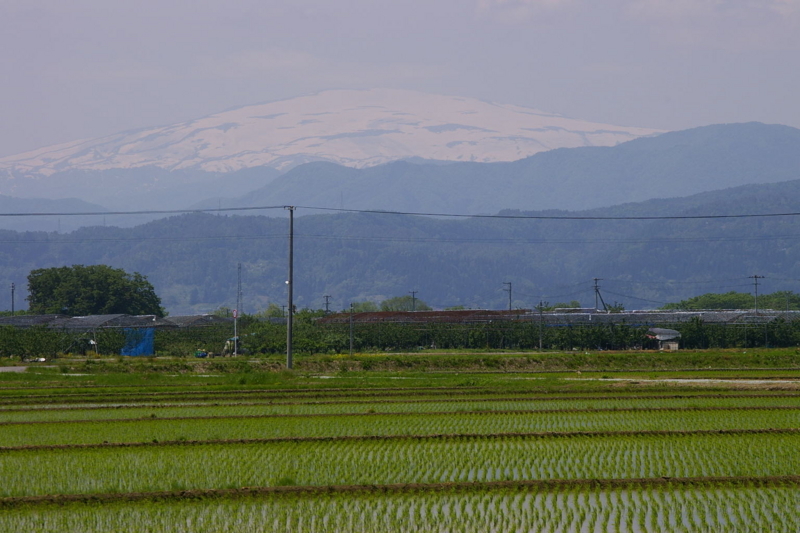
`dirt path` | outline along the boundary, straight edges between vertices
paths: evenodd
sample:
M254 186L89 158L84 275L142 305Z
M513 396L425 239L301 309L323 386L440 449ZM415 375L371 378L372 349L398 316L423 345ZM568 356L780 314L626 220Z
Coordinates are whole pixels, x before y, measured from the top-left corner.
M0 372L17 372L15 373L25 372L28 368L24 366L0 366Z

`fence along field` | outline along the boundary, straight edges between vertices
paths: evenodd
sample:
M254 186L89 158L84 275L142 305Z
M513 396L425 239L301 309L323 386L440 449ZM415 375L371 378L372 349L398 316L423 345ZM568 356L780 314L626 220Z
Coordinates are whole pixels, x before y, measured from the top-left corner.
M492 531L597 530L632 531L761 530L766 523L776 531L797 531L800 500L800 392L707 390L632 391L616 384L597 382L593 390L547 392L537 380L519 381L513 374L484 377L489 387L404 388L402 380L393 388L363 388L350 391L303 382L284 392L243 385L213 392L175 386L171 394L144 385L123 390L80 388L3 389L0 414L0 531L103 531L129 529L131 524L150 531ZM574 386L550 379L547 386ZM234 442L238 439L263 439L255 442Z

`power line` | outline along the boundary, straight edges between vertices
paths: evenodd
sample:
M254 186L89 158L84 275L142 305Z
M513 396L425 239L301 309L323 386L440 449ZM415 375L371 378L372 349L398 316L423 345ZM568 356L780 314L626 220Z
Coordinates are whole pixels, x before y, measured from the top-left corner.
M443 242L462 243L507 244L630 244L655 243L733 242L779 240L800 239L800 234L780 235L767 235L752 237L684 237L633 239L559 239L555 240L541 239L508 239L476 238L462 239L458 238L394 237L310 234L296 234L308 238L334 239L360 241L403 242L426 242L439 243Z
M569 289L574 287L578 287L584 285L590 284L593 282L590 280L585 280L570 284L563 285L565 284L557 285L553 288L557 289Z
M246 235L210 235L198 237L144 237L122 238L97 238L75 239L30 239L8 240L0 240L0 244L73 244L103 242L132 242L155 241L167 241L171 242L178 241L226 240L256 240L270 238L286 238L288 233L282 233L278 234Z
M789 216L800 216L800 212L757 214L711 215L654 216L579 216L525 215L499 215L465 214L422 212L392 211L386 210L349 209L306 206L297 206L297 208L321 211L378 214L436 217L465 218L512 219L547 220L678 220L755 218Z
M423 212L379 210L375 209L351 209L309 206L291 206L297 209L304 209L316 211L415 216L446 218L476 218L499 219L544 220L682 220L717 219L763 218L768 217L791 217L800 216L800 212L739 214L725 215L677 215L655 216L589 216L567 215L562 216L548 215L501 215ZM283 209L287 207L283 205L265 206L164 210L117 211L85 212L32 212L0 213L1 217L60 216L96 216L119 215L174 214L199 213L237 212L246 211Z
M702 238L682 239L676 238L654 239L584 239L580 240L570 239L561 240L525 239L452 239L429 237L376 237L295 233L295 237L331 240L377 242L436 243L491 244L508 244L636 244L680 242L761 241L792 238L800 238L800 234L796 235L766 235L758 237L726 238ZM198 241L219 239L242 240L277 239L286 238L287 233L272 233L256 235L206 235L199 237L127 237L123 238L103 237L80 239L61 238L23 239L1 239L0 244L75 244L97 242L133 242L156 241Z
M532 298L548 299L561 298L583 294L586 294L593 291L592 287L586 287L586 288L576 291L568 293L554 294L546 294L537 296L532 294L521 291L517 289L515 291L517 294L525 297Z
M771 276L770 279L780 281L796 282L800 282L800 279L786 278L779 278Z
M540 298L545 299L549 299L562 298L584 294L594 293L594 287L590 286L577 291L566 293L541 295ZM671 302L657 301L610 291L606 288L604 292L617 296L639 300L659 304L666 304ZM751 287L753 283L740 283L733 285L725 285L710 287L708 289L721 289L745 287ZM534 298L535 295L518 290L514 291L524 297ZM742 281L747 278L734 278L738 281ZM592 281L582 282L583 284L592 283ZM636 282L644 285L648 284L645 282ZM606 282L619 280L611 280L605 279Z
M714 284L729 281L740 281L746 278L742 277L735 278L730 278L710 280L700 281L648 281L626 280L608 279L605 281L609 282L626 284L637 285L655 285L657 284L662 285L685 284Z
M605 293L625 298L638 300L653 303L665 305L671 302L665 302L652 300L623 294L618 293L605 289Z
M295 237L331 240L381 242L434 243L497 244L529 244L533 245L552 244L627 244L660 243L716 242L725 241L737 242L748 241L761 241L800 238L800 234L775 236L769 235L757 237L727 238L675 238L653 239L589 239L577 240L573 239L563 240L528 239L458 239L415 237L402 238L313 234L295 233ZM196 241L220 239L243 240L255 240L269 238L287 238L287 233L244 235L209 235L197 237L163 237L99 238L72 239L68 238L16 239L0 239L0 244L47 244L60 243L71 244L101 242L183 241Z
M605 283L612 282L622 283L636 286L659 285L703 284L715 284L713 287L707 287L710 289L718 289L750 287L753 283L745 282L746 277L737 277L718 280L711 280L691 282L674 281L653 282L630 280L621 280L605 279ZM519 289L515 289L515 293L524 297L550 299L557 298L561 298L583 294L594 293L593 280L589 280L570 285L562 286L562 288L578 287L583 285L586 286L576 291L553 294L544 294L536 295ZM606 290L610 294L648 301L655 303L669 303L640 298L626 295ZM716 285L716 284L724 281L731 281L739 283L732 284Z
M705 290L718 289L730 289L744 287L748 287L752 285L749 283L740 283L738 284L733 285L735 284L722 285L718 286L706 287Z
M569 296L573 296L590 293L597 295L593 286L594 280L589 280L574 285L589 284L593 284L583 289L572 292L557 294L546 294L537 297L544 299L564 298ZM708 288L711 289L726 289L744 287L751 287L753 283L741 283L748 278L743 277L741 278L731 278L728 280L722 280L698 282L684 282L687 283L715 283L719 281L738 281L741 282L734 285L721 285ZM624 298L662 305L666 305L673 302L667 302L634 296L604 289L606 293ZM537 296L517 289L515 292L522 296L532 298ZM626 283L647 285L647 282L624 282ZM614 281L621 282L621 280L604 280L607 281ZM763 275L758 277L763 280ZM652 282L656 284L662 282ZM598 277L597 281L601 281Z
M7 213L0 213L1 217L19 217L42 216L96 216L121 215L171 214L204 213L231 212L242 211L263 210L284 209L284 205L278 206L265 206L243 207L219 208L188 209L166 210L117 211L85 212L29 212Z

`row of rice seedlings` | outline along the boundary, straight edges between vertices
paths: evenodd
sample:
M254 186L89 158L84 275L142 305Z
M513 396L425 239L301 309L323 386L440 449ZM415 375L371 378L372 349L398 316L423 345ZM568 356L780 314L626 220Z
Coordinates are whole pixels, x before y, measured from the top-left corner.
M555 410L657 408L787 407L800 407L800 396L794 397L764 397L636 399L619 398L615 399L573 399L557 400L516 398L512 399L474 399L451 401L394 401L390 402L340 403L261 404L239 403L220 405L216 402L205 405L194 404L182 406L159 407L155 405L136 407L129 407L56 410L52 409L30 410L0 410L0 422L87 420L157 417L197 417L254 416L278 414L331 414L361 412L390 413L401 413L416 412L422 413L439 412L529 410Z
M0 409L38 405L45 407L59 404L70 405L124 404L133 399L138 402L169 402L236 401L242 398L259 398L265 401L311 402L316 401L360 401L372 399L379 401L390 401L397 398L424 396L433 398L527 396L535 398L549 398L548 390L556 380L541 378L524 378L518 381L503 375L489 386L470 386L438 387L436 377L430 380L431 386L408 386L405 381L392 382L397 387L375 387L339 388L327 386L309 387L304 386L290 389L265 389L253 388L246 385L231 385L224 388L207 386L168 390L147 385L117 390L100 389L88 390L72 387L60 389L23 389L11 391L0 391ZM609 390L608 382L584 383L581 389L570 393L570 397L611 398L632 394L638 396L645 394L661 395L674 393L675 388L647 388L639 391L629 390ZM681 395L697 395L708 394L707 390L680 390ZM724 394L729 392L741 395L742 391L724 391L716 389L712 392ZM331 385L333 380L310 380ZM546 383L547 388L540 387Z
M309 397L301 397L266 395L239 393L218 397L186 397L154 398L147 396L128 395L124 398L104 397L91 401L63 399L54 399L49 402L28 402L24 400L0 401L0 412L26 410L67 409L120 408L144 406L156 406L164 404L177 405L215 404L230 405L255 402L281 404L326 403L348 403L358 404L367 401L382 401L432 399L450 398L457 397L483 399L496 398L498 394L473 393L460 395L453 393L402 392L395 394L382 394L354 395L351 399L340 395L329 396L321 395Z
M245 409L266 409L277 413L284 412L291 413L295 411L301 413L345 412L378 406L386 406L425 403L435 403L450 404L454 402L493 402L496 396L470 395L452 399L431 398L421 393L408 398L374 399L310 399L305 401L285 400L265 400L258 397L233 400L180 401L158 402L143 401L132 395L126 403L82 404L62 405L58 404L14 406L0 406L0 421L11 421L21 418L25 420L56 420L65 417L72 420L75 415L81 418L97 416L98 418L140 416L140 411L150 409Z
M523 532L563 531L578 532L613 531L627 533L641 532L748 531L797 532L800 528L800 491L797 487L732 485L702 486L631 487L616 489L573 488L552 490L536 489L394 493L372 494L368 493L288 495L235 499L123 503L100 505L33 506L0 514L0 529L7 531L61 532L66 531L98 532L128 530L133 523L138 531L199 533L225 531L269 532L273 531L325 532L404 531L437 532Z
M71 376L60 374L52 374L53 381L29 381L31 375L26 373L20 376L21 380L14 383L0 383L0 398L11 397L25 395L35 395L40 396L70 394L117 394L134 393L141 390L145 387L152 392L170 392L206 390L230 390L232 385L220 383L219 379L225 375L209 376L208 380L192 378L191 382L176 383L172 381L155 383L154 382L117 384L98 384L91 381L87 382L73 381ZM166 377L162 374L153 374L159 378Z
M293 437L378 436L449 434L477 434L667 430L671 431L736 429L797 428L800 421L800 410L777 409L773 410L647 411L611 411L504 413L375 414L354 416L339 415L260 418L151 419L3 425L0 434L0 446L60 445L65 444L97 444L105 442L129 443L159 441L284 438Z
M0 397L0 406L27 405L39 405L46 406L56 404L72 405L83 404L87 405L113 403L125 403L134 397L141 401L153 402L162 401L210 401L230 399L235 400L253 398L282 400L295 399L299 401L317 399L351 399L356 398L373 399L405 397L451 397L455 395L479 395L488 397L525 391L520 391L520 387L508 388L502 387L489 389L482 387L444 388L432 387L387 388L341 390L337 389L329 390L322 388L275 390L247 390L243 389L161 392L152 392L144 387L140 393L133 392L119 393L115 392L67 393L54 393L38 395L30 394Z
M799 435L775 434L704 435L540 438L504 437L277 442L240 445L212 445L7 451L0 454L0 496L28 496L48 494L104 493L280 485L355 485L523 480L738 476L780 476L800 473L800 454L788 453L800 444Z
M296 403L328 401L337 402L390 401L407 398L411 400L423 398L465 398L492 398L514 396L545 400L552 399L553 395L544 393L536 388L537 381L525 382L523 387L518 384L511 386L507 382L501 381L491 388L481 387L460 387L448 388L426 387L408 387L384 388L334 389L316 388L277 390L264 390L244 388L191 390L170 392L156 391L144 386L123 392L115 391L91 391L87 393L72 394L64 390L38 395L26 390L18 394L0 397L0 409L71 407L80 406L107 406L112 407L136 404L224 402L231 403L253 400ZM610 391L598 390L576 391L567 394L565 400L579 399L594 400L619 399L630 396L636 399L645 396L661 397L677 392L684 397L707 396L708 392L701 389L677 390L673 388L668 391L649 390L645 391ZM743 396L742 391L731 390L727 391L716 391L715 395L726 395ZM764 391L757 391L754 395L764 395ZM775 396L787 396L786 392Z
M384 379L382 384L379 377L359 381L362 386L344 386L314 379L294 382L290 386L276 387L269 383L260 385L243 380L238 384L209 381L202 383L195 382L178 384L174 383L144 383L120 385L97 385L82 383L69 384L61 382L63 386L58 387L46 386L39 387L34 383L24 387L6 388L0 387L0 397L13 395L15 390L44 397L59 395L84 396L106 394L126 394L132 392L146 390L148 395L223 394L231 392L268 393L298 395L322 392L333 394L346 394L364 392L391 392L401 389L412 391L428 391L471 390L475 391L497 389L493 385L461 384L442 384L427 373L415 379L406 376L401 384ZM519 389L525 386L517 383L504 382L503 387ZM212 378L226 377L224 374L206 376ZM154 377L163 378L168 374L153 374ZM266 373L260 376L270 376ZM500 381L505 381L503 376Z

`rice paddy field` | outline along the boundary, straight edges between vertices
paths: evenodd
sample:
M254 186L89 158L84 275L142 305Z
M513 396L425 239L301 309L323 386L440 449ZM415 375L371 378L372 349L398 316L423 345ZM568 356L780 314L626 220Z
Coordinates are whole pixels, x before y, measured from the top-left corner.
M622 372L599 374L341 372L328 375L289 373L156 374L141 372L132 364L130 373L73 374L53 367L0 376L0 531L269 532L273 531L328 532L428 531L433 532L523 532L800 531L800 370L714 372Z

